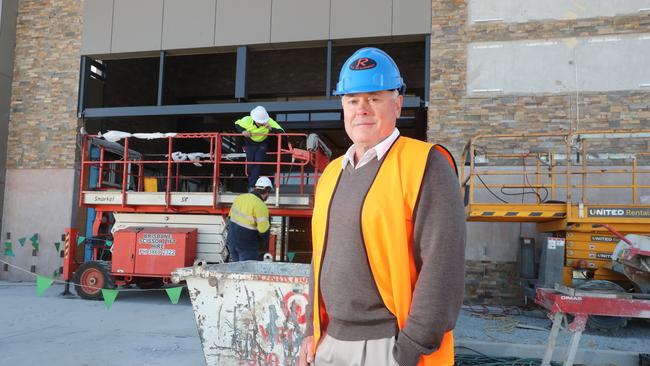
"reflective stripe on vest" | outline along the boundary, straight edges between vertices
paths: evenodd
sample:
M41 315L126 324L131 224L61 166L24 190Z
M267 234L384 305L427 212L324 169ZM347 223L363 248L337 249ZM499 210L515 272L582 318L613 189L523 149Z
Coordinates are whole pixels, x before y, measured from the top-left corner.
M361 214L362 235L368 257L370 268L385 306L396 318L400 329L404 328L408 315L417 278L417 274L412 252L413 226L412 220L422 181L431 144L403 137L399 137L387 153L362 205ZM327 312L323 305L319 287L320 268L326 248L329 211L333 194L340 178L342 156L329 164L320 178L317 186L312 221L314 280L314 295L311 300L313 305L314 351L328 322ZM448 330L445 334L438 350L420 358L419 366L454 365L454 351L453 332Z
M267 140L267 134L270 133L270 129L262 126L257 126L251 116L247 116L236 121L235 124L245 129L246 131L251 133L250 139L256 142L261 142ZM283 130L281 126L275 121L271 117L268 121L270 127Z
M246 193L236 197L230 209L229 216L230 220L245 228L263 233L269 230L270 226L269 221L269 213L266 205L257 195L250 193Z

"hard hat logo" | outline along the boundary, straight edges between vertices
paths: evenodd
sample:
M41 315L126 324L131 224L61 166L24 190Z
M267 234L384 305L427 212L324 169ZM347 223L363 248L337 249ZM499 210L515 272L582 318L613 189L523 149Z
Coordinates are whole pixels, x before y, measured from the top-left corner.
M377 62L374 60L370 58L360 58L350 64L350 69L353 70L366 70L371 69L377 66Z

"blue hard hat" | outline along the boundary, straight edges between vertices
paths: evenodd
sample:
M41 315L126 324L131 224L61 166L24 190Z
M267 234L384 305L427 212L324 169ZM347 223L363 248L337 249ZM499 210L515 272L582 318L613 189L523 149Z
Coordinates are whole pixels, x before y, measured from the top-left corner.
M369 92L373 92L385 90L398 90L403 94L405 85L395 62L388 54L378 48L368 47L357 50L343 65L339 76L339 80L332 95L338 95Z

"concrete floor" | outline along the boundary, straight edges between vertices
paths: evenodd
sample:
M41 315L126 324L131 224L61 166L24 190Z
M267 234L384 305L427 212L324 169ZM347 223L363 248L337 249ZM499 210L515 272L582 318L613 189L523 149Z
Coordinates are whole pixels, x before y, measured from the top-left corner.
M63 290L63 285L54 285L41 297L37 297L34 283L18 283L0 282L0 365L102 366L113 365L134 366L147 365L194 366L204 364L200 341L198 337L191 305L188 297L185 293L177 305L171 304L165 292L158 291L138 292L121 291L111 309L107 310L102 301L90 301L77 298L65 298L58 296Z
M177 305L172 305L164 291L131 292L122 290L111 309L107 310L103 302L60 297L64 285L55 284L41 297L37 297L34 283L0 282L0 366L20 365L82 366L103 365L153 365L188 366L202 365L204 360L189 298L185 292ZM496 356L501 355L528 357L543 354L550 323L541 312L506 316L477 316L466 308L461 314L456 330L457 346L467 347ZM629 327L617 333L607 335L586 333L581 340L581 353L597 359L620 359L613 364L628 365L639 352L650 352L650 323L635 320ZM568 335L562 335L558 344L568 344ZM532 326L540 329L520 329L517 325Z

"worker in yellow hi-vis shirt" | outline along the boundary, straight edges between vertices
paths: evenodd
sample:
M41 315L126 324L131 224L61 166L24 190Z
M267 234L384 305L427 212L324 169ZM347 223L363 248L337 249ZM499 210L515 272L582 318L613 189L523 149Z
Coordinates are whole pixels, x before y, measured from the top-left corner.
M271 180L267 177L259 177L256 182L252 192L239 195L234 201L229 213L227 244L229 250L231 262L251 260L257 260L260 252L268 249L269 232L270 226L268 209L265 203L272 190L272 185Z
M246 159L248 163L253 162L262 162L266 160L266 156L268 139L268 134L273 133L283 133L284 131L280 125L270 117L264 106L257 106L251 111L249 116L245 116L235 122L235 128L245 137ZM248 164L248 187L250 192L260 175L262 164Z

